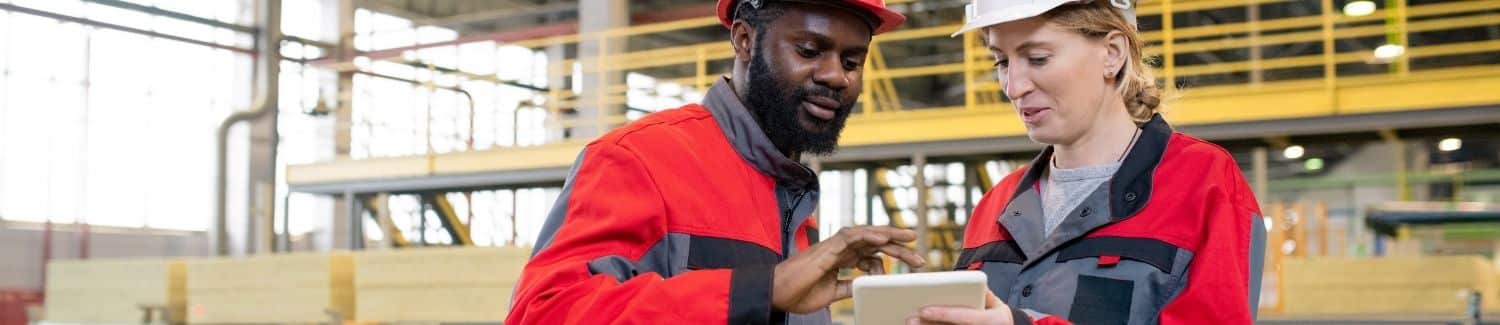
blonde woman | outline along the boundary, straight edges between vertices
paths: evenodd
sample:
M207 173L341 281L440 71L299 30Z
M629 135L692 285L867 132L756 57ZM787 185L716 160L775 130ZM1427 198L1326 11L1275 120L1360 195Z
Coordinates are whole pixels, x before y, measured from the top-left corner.
M985 271L991 293L985 310L933 306L922 309L909 323L971 324L1250 324L1257 305L1264 232L1257 202L1229 153L1214 144L1174 131L1158 113L1162 91L1144 63L1131 0L973 0L966 13L966 24L955 35L976 31L993 55L996 72L1030 139L1048 146L1031 164L1006 176L978 205L966 229L964 249L955 268Z

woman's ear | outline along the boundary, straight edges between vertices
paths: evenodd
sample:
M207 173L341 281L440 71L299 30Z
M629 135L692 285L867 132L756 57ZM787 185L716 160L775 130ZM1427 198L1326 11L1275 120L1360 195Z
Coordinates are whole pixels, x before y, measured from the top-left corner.
M1125 34L1119 31L1111 31L1103 38L1105 49L1105 73L1103 77L1109 80L1115 79L1123 75L1123 70L1128 63L1129 57L1129 39Z

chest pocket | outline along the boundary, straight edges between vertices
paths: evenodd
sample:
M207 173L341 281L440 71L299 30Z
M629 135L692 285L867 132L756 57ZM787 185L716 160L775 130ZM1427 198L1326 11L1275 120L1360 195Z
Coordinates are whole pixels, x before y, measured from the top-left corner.
M1183 287L1187 264L1191 259L1191 252L1159 240L1147 238L1111 237L1095 237L1082 239L1058 251L1057 263L1062 267L1077 273L1076 285L1069 318L1083 324L1155 324L1155 317L1169 298L1175 296Z
M988 281L988 288L998 296L1003 297L1008 295L1011 286L1019 274L1022 264L1025 260L1019 249L1014 242L1006 240L993 242L974 248L964 249L957 260L955 270L979 270L986 274Z

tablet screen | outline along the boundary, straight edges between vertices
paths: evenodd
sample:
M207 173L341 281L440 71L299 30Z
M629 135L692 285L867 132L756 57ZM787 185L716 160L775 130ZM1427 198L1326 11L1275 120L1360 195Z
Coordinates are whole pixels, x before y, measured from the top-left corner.
M983 308L987 277L982 271L953 271L944 272L862 276L853 280L853 287L855 322L860 325L883 324L905 324L907 318L916 315L920 308L934 305L961 306L975 308Z

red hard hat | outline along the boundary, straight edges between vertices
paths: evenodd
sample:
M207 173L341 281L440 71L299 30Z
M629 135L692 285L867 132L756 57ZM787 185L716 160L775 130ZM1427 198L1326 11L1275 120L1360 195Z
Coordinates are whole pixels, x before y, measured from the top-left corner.
M872 34L880 34L895 29L905 21L905 15L887 8L884 0L842 0L868 11L881 21ZM733 21L733 11L735 6L740 0L718 0L717 7L717 14L720 21L727 28L731 28Z

